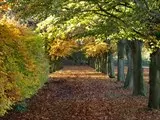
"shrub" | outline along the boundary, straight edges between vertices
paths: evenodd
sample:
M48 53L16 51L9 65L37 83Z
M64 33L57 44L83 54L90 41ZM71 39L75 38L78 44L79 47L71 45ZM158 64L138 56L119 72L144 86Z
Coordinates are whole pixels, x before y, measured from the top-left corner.
M3 116L7 111L8 110L12 108L11 106L20 101L22 101L27 98L29 98L36 93L39 88L42 87L43 83L47 80L48 68L48 62L45 58L45 54L43 43L43 39L32 32L29 29L19 25L15 24L14 22L10 23L6 21L1 21L0 26L0 116Z

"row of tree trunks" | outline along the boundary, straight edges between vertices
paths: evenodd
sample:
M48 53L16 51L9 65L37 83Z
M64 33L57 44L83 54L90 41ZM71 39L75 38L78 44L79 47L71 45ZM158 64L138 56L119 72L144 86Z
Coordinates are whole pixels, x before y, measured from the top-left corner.
M133 95L142 95L142 96L146 95L145 85L144 83L143 76L142 57L141 53L142 51L142 42L138 40L133 40L135 41L120 41L118 44L118 81L124 81L124 88L133 88ZM160 63L159 65L160 57L160 49L157 50L157 51L151 54L150 71L149 77L150 79L150 87L149 98L148 107L151 108L159 109L160 107ZM113 54L109 52L108 55L104 55L101 59L99 57L96 61L94 58L91 58L90 63L91 66L98 69L98 71L100 71L107 74L112 78L115 77L114 68L114 63ZM128 69L127 71L126 78L125 79L124 71L124 56L126 50L126 54L128 62ZM95 63L97 64L96 67L95 67ZM108 65L108 69L107 67Z
M142 42L138 40L133 40L135 41L127 41L126 52L127 57L128 61L128 69L124 85L125 88L132 88L133 86L133 95L142 95L142 96L146 95L146 91L144 82L143 78L143 74L142 57L141 53L142 51ZM158 50L150 55L150 59L151 59L150 63L149 72L149 77L150 83L149 81L150 86L149 97L148 107L154 109L160 109L160 63L159 65L160 59L160 49L158 49ZM119 78L123 78L123 74L122 72L124 72L122 68L123 68L122 64L123 62L121 61L123 57L122 51L124 50L122 43L120 43L119 45L118 43L118 48L123 50L118 50L119 54L118 53L120 60L118 63L119 70L118 68L119 75L122 75L121 77L118 77L118 80L122 80ZM123 71L120 72L120 69L121 70Z
M95 67L96 71L101 72L107 74L107 53L104 54L100 56L97 56L95 62Z
M88 65L95 69L96 71L104 73L110 77L110 78L114 78L115 77L115 73L114 69L115 67L114 62L113 53L109 52L110 53L105 53L103 56L93 57L88 58Z
M119 43L118 52L121 52L117 55L119 55L120 60L118 63L119 65L117 66L121 68L118 69L119 75L119 79L117 80L123 80L124 72L124 49L126 49L126 53L128 62L128 67L127 74L125 79L124 86L126 88L133 88L133 95L146 95L146 94L143 77L142 58L141 52L142 50L142 42L137 40L133 40L135 41L125 41L127 42L122 41L122 43ZM160 67L159 63L160 59L160 49L152 54L151 54L150 73L150 90L148 106L150 108L160 109ZM115 78L114 69L114 63L113 54L109 52L108 55L104 55L103 57L97 57L96 61L94 58L90 58L90 65L93 67L95 67L94 63L96 63L97 70L102 72L104 73L108 73L109 77L113 78L114 76ZM108 71L107 68L107 62L108 64ZM108 57L108 62L107 60ZM122 61L123 59L123 63ZM121 76L122 74L122 78Z
M93 57L89 57L88 60L88 65L93 68L95 68L94 63L95 65L95 59Z
M124 88L133 88L133 95L146 95L145 87L144 85L143 74L142 61L142 57L141 53L142 49L142 42L138 40L129 41L125 40L120 40L118 44L118 81L124 81ZM125 51L126 49L126 53L128 61L128 68L126 77L125 79L124 68L124 59Z
M146 94L143 77L142 59L141 50L142 52L142 42L138 40L130 41L125 40L121 40L118 44L118 81L124 81L124 87L127 88L133 88L133 95L146 95ZM110 51L107 56L107 54L105 54L102 56L97 57L93 59L92 57L91 61L92 60L90 64L93 67L98 71L107 74L110 78L114 78L115 77L114 68L114 62L113 55ZM128 69L127 74L125 79L124 68L124 59L125 51L126 51L128 62ZM108 59L107 61L107 57L108 55ZM108 66L108 68L106 67ZM108 65L107 64L108 62Z

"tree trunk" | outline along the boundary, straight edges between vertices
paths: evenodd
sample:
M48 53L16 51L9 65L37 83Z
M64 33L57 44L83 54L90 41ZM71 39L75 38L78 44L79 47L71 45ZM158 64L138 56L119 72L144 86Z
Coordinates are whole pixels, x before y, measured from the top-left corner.
M91 67L93 67L93 59L94 58L90 57L88 59L88 65Z
M96 69L96 57L93 57L93 68Z
M98 55L95 60L95 70L98 72L100 72L100 59Z
M92 60L91 64L92 68L96 69L95 68L95 64L96 58L94 57L92 57L91 62Z
M124 71L124 60L125 46L125 40L120 40L118 44L118 81L124 81L125 76Z
M107 56L108 58L107 53L104 53L103 57L102 58L102 65L101 63L102 71L100 72L107 74Z
M103 56L100 56L99 59L99 72L103 72L103 71L104 65L103 67L104 60Z
M93 68L95 68L95 58L91 57L89 57L88 60L88 65Z
M132 55L133 59L133 95L144 95L142 96L146 95L145 90L143 76L142 60L142 54L141 56L142 46L142 42L138 40L134 40L133 42L132 40L132 53L133 57Z
M128 67L127 74L125 79L124 88L133 88L133 63L131 54L132 54L131 50L130 41L127 41L126 52L128 63Z
M150 87L149 100L148 107L150 108L159 109L160 107L160 50L159 48L156 52L151 54L150 70L149 73L150 82L148 83L150 83Z
M113 56L113 53L109 52L108 55L108 74L110 78L115 78L115 73L114 68L115 68Z
M63 68L62 61L61 57L60 59L56 60L50 62L50 73L54 72Z

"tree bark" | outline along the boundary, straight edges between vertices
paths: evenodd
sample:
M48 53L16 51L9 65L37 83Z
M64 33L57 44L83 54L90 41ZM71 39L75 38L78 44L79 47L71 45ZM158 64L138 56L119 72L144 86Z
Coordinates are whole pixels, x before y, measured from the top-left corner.
M103 64L104 60L103 56L100 56L99 59L99 72L103 72Z
M98 55L95 60L95 70L98 72L100 72L100 57Z
M107 53L104 53L102 60L102 64L101 65L102 69L102 73L108 74L107 73L107 57L108 57Z
M93 57L89 57L88 60L88 65L93 68L95 68L95 58Z
M115 68L113 56L113 53L109 52L108 55L108 74L110 78L115 78L115 71L114 70Z
M95 59L96 61L95 57L92 57L91 60L91 64L92 68L96 69L95 68Z
M124 60L125 46L125 40L120 40L118 44L118 81L124 81L125 77L124 70Z
M131 41L127 41L126 49L126 53L128 62L128 67L127 74L125 79L124 88L133 88L133 62L131 54L132 55L131 49L130 42Z
M138 40L134 40L133 42L132 40L132 49L133 65L133 95L140 95L144 96L146 95L144 83L143 76L142 60L142 54L141 56L142 46L142 42Z
M150 57L151 57L150 68L149 74L150 82L149 81L150 85L149 99L148 106L150 108L159 109L160 107L160 50L159 48L156 52L152 53Z

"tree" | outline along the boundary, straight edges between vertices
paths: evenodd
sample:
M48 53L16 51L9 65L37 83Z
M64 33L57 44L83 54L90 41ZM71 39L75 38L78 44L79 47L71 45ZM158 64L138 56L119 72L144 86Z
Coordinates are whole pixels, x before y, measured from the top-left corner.
M125 66L124 63L125 47L125 42L127 41L123 40L120 40L118 43L118 81L124 81L125 80L124 67Z
M132 53L131 49L132 45L131 47L131 41L128 41L127 39L126 43L127 41L126 45L126 49L125 47L126 51L126 54L128 63L127 64L128 68L126 78L125 79L124 88L133 88L133 64Z
M136 1L136 4L139 11L143 14L145 14L145 16L143 15L143 21L145 18L145 24L147 28L145 28L146 30L147 35L146 36L143 32L143 36L147 39L145 39L146 46L147 45L151 52L150 59L151 59L150 66L150 72L149 76L150 80L150 91L149 102L148 104L149 108L159 108L160 103L159 105L160 100L159 98L159 94L156 93L159 93L159 74L158 76L159 70L158 62L159 56L159 47L160 49L159 42L159 35L156 33L159 33L159 29L158 28L159 24L158 20L159 22L160 11L158 5L159 7L160 3L159 1L154 1L148 0L150 1Z
M142 57L141 53L142 49L142 42L137 40L133 40L135 41L132 41L132 53L133 57L132 55L133 59L133 95L146 95L144 83L143 76L142 61Z
M160 107L160 67L159 63L160 59L160 49L157 50L157 51L151 54L151 58L150 69L150 83L149 81L150 85L150 89L149 100L148 107L151 108L159 109Z

